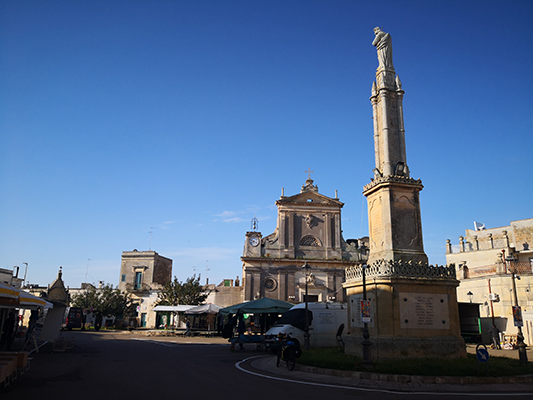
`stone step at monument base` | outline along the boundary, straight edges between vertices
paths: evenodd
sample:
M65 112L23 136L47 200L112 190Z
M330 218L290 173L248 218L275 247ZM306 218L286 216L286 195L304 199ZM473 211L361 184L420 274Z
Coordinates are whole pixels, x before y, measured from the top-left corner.
M464 340L460 337L450 336L440 336L423 338L417 337L370 337L370 357L372 361L388 359L417 358L459 358L466 357L466 352ZM363 358L362 332L359 336L353 334L345 336L345 352L359 357Z

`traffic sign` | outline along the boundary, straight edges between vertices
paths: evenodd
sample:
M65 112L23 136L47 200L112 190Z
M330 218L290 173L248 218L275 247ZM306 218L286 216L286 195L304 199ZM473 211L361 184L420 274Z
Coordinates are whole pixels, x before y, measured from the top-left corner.
M489 354L487 349L485 345L484 345L481 344L476 347L476 355L477 359L480 363L484 363L488 362L489 358Z

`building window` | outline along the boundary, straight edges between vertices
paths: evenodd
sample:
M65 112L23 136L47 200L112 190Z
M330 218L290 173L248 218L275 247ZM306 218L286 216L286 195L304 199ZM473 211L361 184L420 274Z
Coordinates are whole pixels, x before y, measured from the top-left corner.
M122 274L121 278L121 282L126 282L126 274Z
M300 241L300 245L303 246L312 246L319 247L320 245L319 241L313 236L307 235L309 236L304 236Z
M267 278L264 282L264 286L265 290L273 292L277 287L277 283L275 279L271 278Z
M136 272L135 275L135 284L134 288L137 290L141 288L142 280L142 272Z

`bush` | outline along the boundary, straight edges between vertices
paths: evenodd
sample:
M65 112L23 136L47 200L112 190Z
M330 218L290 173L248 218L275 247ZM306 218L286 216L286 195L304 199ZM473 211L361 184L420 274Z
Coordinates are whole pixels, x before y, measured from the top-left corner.
M425 376L487 376L485 364L480 365L478 374L478 363L475 355L469 353L466 358L450 359L435 358L382 360L367 368L363 367L361 358L345 354L338 348L325 348L323 349L312 349L304 352L299 360L300 364L322 368L352 371L368 371L386 374L416 375ZM504 357L496 357L492 356L489 360L489 377L528 375L533 374L533 363L525 364L516 359Z

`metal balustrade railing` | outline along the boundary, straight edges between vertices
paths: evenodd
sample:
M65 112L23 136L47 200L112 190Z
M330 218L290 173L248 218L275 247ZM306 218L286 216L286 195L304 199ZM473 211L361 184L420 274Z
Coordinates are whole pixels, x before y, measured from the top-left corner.
M411 261L407 262L401 261L383 260L379 260L366 267L365 273L366 277L386 277L409 278L420 278L446 280L456 280L456 273L454 264L447 266L430 265L425 263L415 263ZM362 265L357 265L346 268L345 272L346 276L346 282L362 280Z

